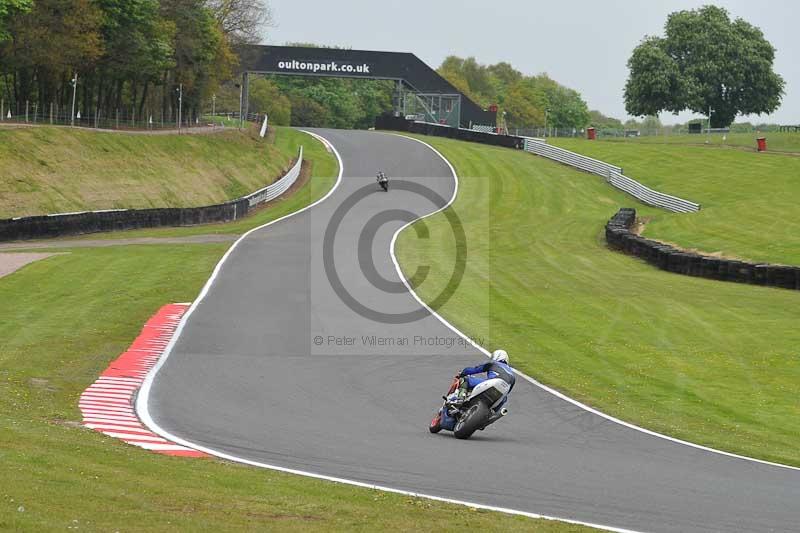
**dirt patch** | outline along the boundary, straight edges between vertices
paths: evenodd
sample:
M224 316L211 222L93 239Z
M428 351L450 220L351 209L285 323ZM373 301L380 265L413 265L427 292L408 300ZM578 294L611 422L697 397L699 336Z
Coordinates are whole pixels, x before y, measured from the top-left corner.
M95 128L83 126L73 126L57 124L47 124L3 123L0 128L38 128L42 127L51 128L66 128L83 131L105 133L113 133L137 135L166 135L189 134L210 134L223 132L226 130L237 129L232 127L227 127L211 124L204 126L193 126L188 128L184 127L180 129L157 129L147 130L126 128L124 127L117 129Z
M74 428L83 429L87 429L83 424L77 421L68 420L62 419L52 419L50 422L53 424Z
M54 392L57 390L51 386L49 380L44 378L30 378L29 382L32 387L50 392Z
M2 253L0 256L0 278L8 275L28 264L58 254L48 253Z
M148 244L201 244L234 242L240 236L236 234L209 234L207 235L197 235L182 237L149 237L110 239L53 240L37 241L26 241L7 243L0 243L0 250L29 249L72 248L97 247L103 247L123 245Z
M653 217L637 217L633 225L630 229L631 232L637 235L641 236L647 224L651 221Z

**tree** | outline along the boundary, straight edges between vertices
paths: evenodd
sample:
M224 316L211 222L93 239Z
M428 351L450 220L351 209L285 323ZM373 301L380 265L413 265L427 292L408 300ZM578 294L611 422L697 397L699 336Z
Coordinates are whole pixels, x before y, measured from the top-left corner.
M1 42L11 37L7 30L8 19L17 13L25 13L31 10L33 6L33 0L0 0L0 42Z
M623 123L618 119L606 116L598 110L589 110L589 124L599 130L622 130L624 127Z
M323 106L312 99L299 95L294 95L290 97L292 106L292 124L297 126L318 127L323 127L329 125L331 120L330 112Z
M177 86L183 85L183 118L199 116L200 108L223 81L230 77L236 58L232 51L232 39L243 27L228 26L229 35L206 0L0 0L0 97L18 110L30 104L33 112L41 115L46 111L63 114L70 109L73 93L71 81L75 73L80 74L75 94L77 108L85 119L91 117L98 122L122 115L123 120L147 120L147 116L159 116L167 123L177 115ZM263 6L263 0L231 0L225 4L241 13L248 6Z
M707 6L696 10L674 12L669 15L665 28L665 37L647 37L634 51L628 62L630 74L624 92L626 108L629 114L637 116L656 115L662 111L678 112L688 110L707 115L711 109L711 127L725 127L731 124L738 114L754 114L771 113L780 106L785 84L783 78L773 71L775 49L765 38L760 29L739 18L732 21L725 9L713 6Z
M9 30L12 36L3 46L0 55L4 72L13 72L13 81L9 96L18 102L28 99L33 102L39 100L40 109L51 97L59 96L63 99L67 93L67 86L76 70L83 75L91 71L104 51L100 30L103 15L91 0L37 0L30 12L18 12L9 23Z
M459 91L473 101L480 104L481 102L481 96L475 92L472 88L464 70L464 64L465 60L456 56L448 56L443 62L437 70L437 72L455 87Z
M523 79L523 74L512 67L512 65L506 62L501 62L496 64L487 66L487 70L491 77L491 81L494 89L494 93L499 97L504 94L516 83Z
M656 135L662 132L663 126L658 116L652 115L644 118L642 122L641 127L642 132L646 135Z
M535 78L537 86L543 90L547 98L549 112L548 117L548 125L558 128L583 128L589 123L589 111L586 103L578 92L563 86L551 79L545 73Z
M269 117L270 124L288 126L291 122L291 103L288 97L280 93L280 89L273 83L269 80L260 78L251 82L249 89L250 93L249 97L250 109L259 113L266 113Z
M213 13L222 31L229 39L232 44L256 44L262 42L262 32L265 28L273 25L273 16L271 10L264 0L209 0L207 5Z
M545 111L548 104L546 94L530 79L524 79L517 82L510 87L504 99L503 109L507 113L506 120L509 127L528 127L532 125L543 124Z
M97 0L96 4L101 8L105 15L102 27L102 35L105 46L105 52L99 63L97 72L91 81L96 83L98 95L98 107L108 109L122 107L123 88L128 81L131 107L136 107L136 113L141 116L151 85L157 83L164 71L174 66L171 44L176 32L175 27L159 17L159 0Z
M548 124L560 128L582 128L589 122L588 107L578 92L563 86L551 79L545 73L538 76L525 76L506 61L487 66L479 64L474 58L463 59L456 56L448 56L436 71L466 96L480 105L498 104L501 111L505 111L507 124L514 127L542 126L545 121L545 110L549 109Z

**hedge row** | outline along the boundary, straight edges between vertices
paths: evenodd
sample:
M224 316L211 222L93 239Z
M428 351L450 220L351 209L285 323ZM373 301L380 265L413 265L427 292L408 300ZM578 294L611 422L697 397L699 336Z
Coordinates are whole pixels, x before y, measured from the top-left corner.
M675 273L718 280L777 287L789 289L800 290L800 267L750 263L743 261L713 257L683 251L668 245L642 237L630 231L636 219L636 210L631 208L622 208L610 219L605 228L606 240L610 248L638 257L663 270Z
M401 117L396 117L390 114L376 117L375 128L379 130L391 130L445 137L461 140L518 149L524 149L524 138L507 135L501 135L435 124L412 121Z

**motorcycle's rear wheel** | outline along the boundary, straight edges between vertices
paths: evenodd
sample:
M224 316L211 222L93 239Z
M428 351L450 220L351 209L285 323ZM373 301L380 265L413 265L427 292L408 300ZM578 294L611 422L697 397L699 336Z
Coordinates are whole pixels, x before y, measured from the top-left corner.
M459 439L468 439L475 431L479 429L488 417L489 413L489 409L484 402L479 401L469 407L465 413L460 417L453 430L454 436Z

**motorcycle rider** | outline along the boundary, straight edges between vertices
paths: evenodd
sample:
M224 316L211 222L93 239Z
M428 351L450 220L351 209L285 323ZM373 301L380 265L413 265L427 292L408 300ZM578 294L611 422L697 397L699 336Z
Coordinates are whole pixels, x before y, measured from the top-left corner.
M380 171L377 175L377 180L378 184L382 187L385 192L388 192L388 181L389 181L387 176L384 172Z
M515 383L515 376L513 368L508 363L509 359L506 351L501 349L493 351L491 361L474 366L465 368L455 377L462 378L462 383L458 396L462 398L466 397L468 391L487 379L499 378L505 381L510 385L509 394ZM504 406L508 399L507 394L503 401L496 409L499 409ZM485 373L487 376L477 376Z

